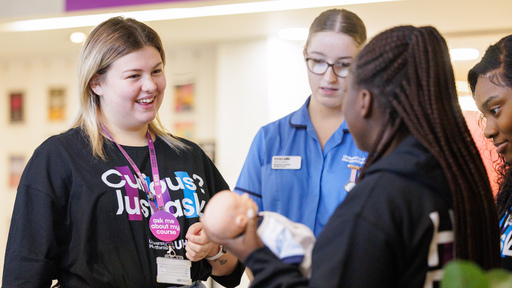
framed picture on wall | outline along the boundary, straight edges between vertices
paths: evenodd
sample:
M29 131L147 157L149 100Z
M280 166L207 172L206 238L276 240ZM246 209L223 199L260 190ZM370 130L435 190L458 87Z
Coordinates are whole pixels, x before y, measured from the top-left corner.
M189 84L176 85L174 86L175 104L175 111L180 112L193 111L194 109L195 94L194 89L194 83L187 83Z
M13 92L9 94L10 118L10 123L22 123L24 120L24 110L23 93L21 92Z
M61 121L65 119L66 97L65 88L50 88L48 96L48 119L51 121Z
M191 140L193 140L195 135L195 123L193 122L179 122L174 124L174 135L179 137Z
M10 188L17 188L23 171L25 166L25 157L22 155L13 155L9 156L9 168L8 166L9 175L8 179Z

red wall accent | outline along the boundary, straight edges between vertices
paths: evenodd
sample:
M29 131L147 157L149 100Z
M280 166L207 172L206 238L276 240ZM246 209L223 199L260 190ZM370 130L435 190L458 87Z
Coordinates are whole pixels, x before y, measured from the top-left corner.
M498 186L496 183L496 173L494 168L497 164L501 163L497 154L494 146L491 140L484 138L483 131L484 127L482 122L480 119L480 112L476 111L464 111L463 113L478 150L479 150L490 180L491 186L495 195L498 190Z

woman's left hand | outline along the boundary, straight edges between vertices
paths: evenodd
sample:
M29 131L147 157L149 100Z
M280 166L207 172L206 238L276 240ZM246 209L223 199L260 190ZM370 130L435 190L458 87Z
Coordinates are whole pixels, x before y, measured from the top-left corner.
M202 223L198 222L190 226L185 237L188 241L185 248L186 250L186 257L190 260L194 262L201 260L206 257L210 254L215 255L219 249L219 245L210 241L203 229Z

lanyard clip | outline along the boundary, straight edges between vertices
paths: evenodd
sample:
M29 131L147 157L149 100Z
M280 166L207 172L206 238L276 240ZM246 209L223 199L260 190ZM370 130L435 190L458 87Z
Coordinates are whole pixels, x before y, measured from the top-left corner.
M182 260L183 260L183 256L176 255L176 253L173 248L173 244L171 243L169 244L167 244L168 249L169 249L167 253L166 253L164 257L167 258Z

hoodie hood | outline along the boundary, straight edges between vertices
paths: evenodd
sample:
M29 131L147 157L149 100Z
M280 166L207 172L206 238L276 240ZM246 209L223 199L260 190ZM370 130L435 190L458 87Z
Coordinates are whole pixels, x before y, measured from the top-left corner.
M416 181L432 189L452 205L452 199L448 181L439 163L435 158L414 136L410 135L399 144L393 151L370 166L366 172L366 176L380 172L390 172ZM432 179L438 179L438 181L432 181Z

